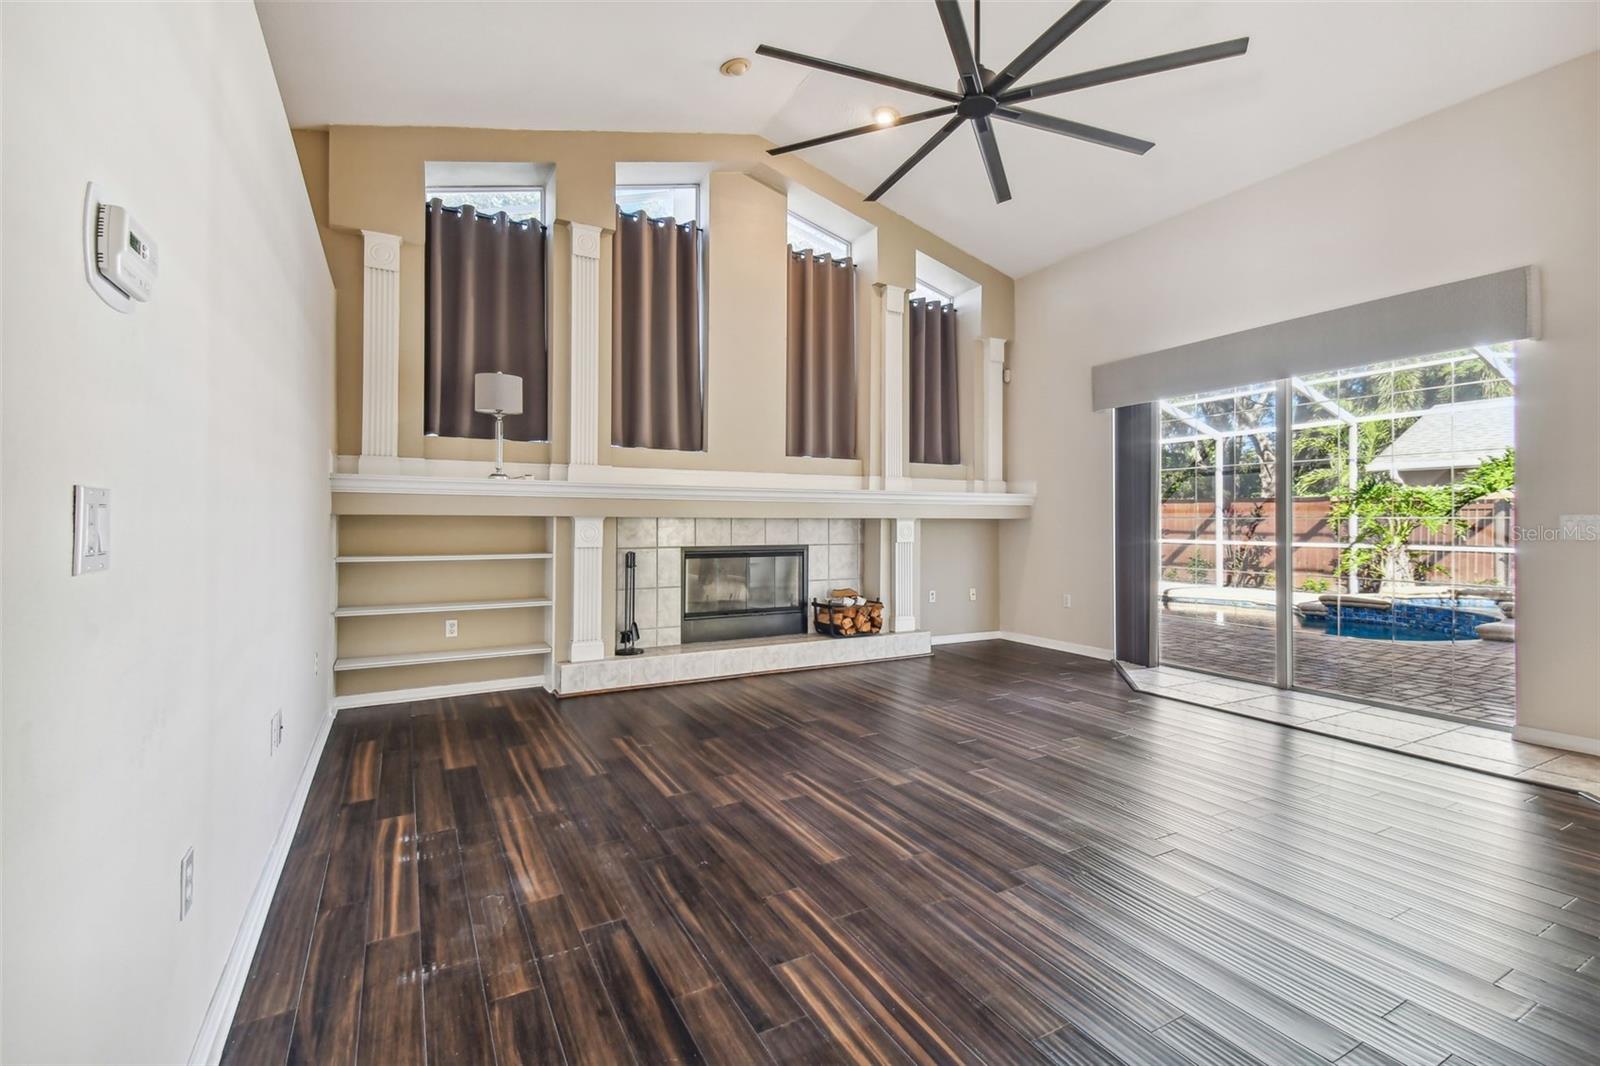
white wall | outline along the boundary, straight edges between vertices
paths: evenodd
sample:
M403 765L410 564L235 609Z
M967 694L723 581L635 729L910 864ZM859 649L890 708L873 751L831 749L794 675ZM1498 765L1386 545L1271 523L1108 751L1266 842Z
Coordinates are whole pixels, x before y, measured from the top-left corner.
M1600 436L1594 431L1600 402L1600 171L1600 56L1591 55L1452 107L1135 234L1062 262L1018 281L1013 386L1007 390L1007 478L1038 481L1039 499L1031 520L1002 524L1002 628L1097 647L1112 644L1110 419L1091 411L1089 368L1095 364L1501 269L1534 263L1544 273L1544 338L1519 349L1518 516L1522 526L1554 527L1562 514L1600 513ZM1518 633L1519 723L1592 740L1600 737L1600 620L1600 544L1541 540L1519 548ZM1062 609L1062 593L1072 593L1074 608Z
M187 1057L328 706L328 554L333 292L255 13L251 4L3 5L3 364L3 743L4 1061L177 1062ZM103 305L84 282L80 223L85 182L99 180L132 206L159 243L162 272L154 303L126 317ZM70 501L74 481L111 489L113 538L109 573L70 577ZM197 903L178 923L178 861L192 844L197 858ZM282 748L269 755L268 718L281 706L287 731Z

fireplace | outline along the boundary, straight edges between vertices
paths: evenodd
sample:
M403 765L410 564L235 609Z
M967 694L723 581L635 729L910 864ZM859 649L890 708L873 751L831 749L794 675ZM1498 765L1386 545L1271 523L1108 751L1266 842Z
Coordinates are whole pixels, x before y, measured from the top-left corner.
M682 639L684 643L807 633L807 548L801 544L792 546L684 548L682 555Z

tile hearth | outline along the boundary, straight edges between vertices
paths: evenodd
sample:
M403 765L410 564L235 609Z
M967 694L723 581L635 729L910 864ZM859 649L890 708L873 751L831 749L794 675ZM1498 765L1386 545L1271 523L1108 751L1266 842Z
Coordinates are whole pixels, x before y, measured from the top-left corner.
M927 630L847 638L808 635L657 647L635 657L611 657L587 662L559 664L558 692L564 697L623 689L913 657L931 654L931 635Z

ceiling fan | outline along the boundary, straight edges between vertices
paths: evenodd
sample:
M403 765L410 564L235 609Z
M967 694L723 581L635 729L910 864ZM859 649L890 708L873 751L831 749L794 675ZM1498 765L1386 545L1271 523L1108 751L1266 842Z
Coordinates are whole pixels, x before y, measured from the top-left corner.
M964 122L970 120L997 204L1012 199L994 131L994 118L1141 155L1154 146L1152 142L1019 107L1020 103L1099 85L1240 55L1248 49L1248 36L1019 86L1015 84L1106 5L1109 0L1080 0L997 74L982 65L977 55L982 30L979 0L974 0L974 38L969 40L958 0L934 0L959 74L956 92L763 44L756 51L760 55L941 100L943 106L770 149L768 154L784 154L880 130L946 116L949 120L866 197L867 202L877 201Z

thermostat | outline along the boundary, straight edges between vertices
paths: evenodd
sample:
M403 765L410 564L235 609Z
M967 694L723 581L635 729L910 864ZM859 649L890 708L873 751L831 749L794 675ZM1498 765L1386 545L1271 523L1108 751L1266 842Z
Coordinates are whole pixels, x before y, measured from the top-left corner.
M159 254L153 238L125 206L110 202L94 183L90 183L86 193L84 216L85 267L90 285L107 304L124 313L131 313L135 302L148 302L152 297L159 270Z
M101 274L132 298L144 303L150 299L158 270L158 258L153 240L127 209L119 205L100 204L97 213L97 266Z

